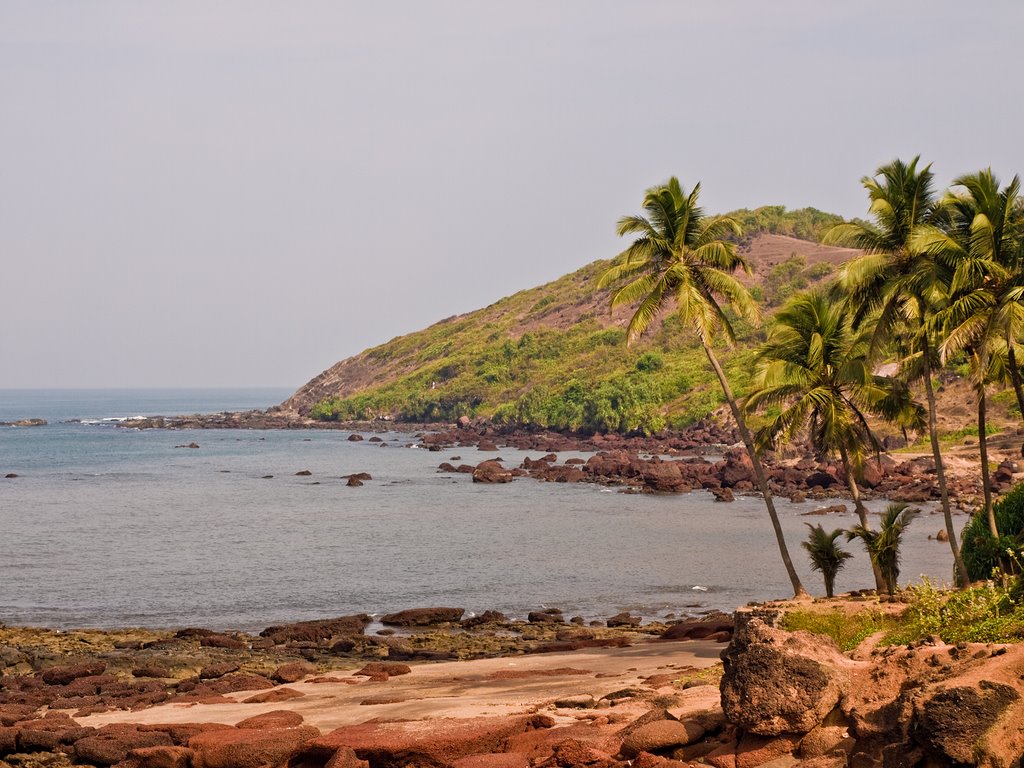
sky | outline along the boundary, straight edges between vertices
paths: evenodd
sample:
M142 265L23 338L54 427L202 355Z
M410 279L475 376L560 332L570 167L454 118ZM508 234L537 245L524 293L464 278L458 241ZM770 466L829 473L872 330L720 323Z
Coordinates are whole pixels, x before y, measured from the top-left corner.
M620 1L578 0L326 2L74 0L0 0L0 388L267 386L296 388L343 357L619 253L616 219L639 211L645 189L676 174L686 187L702 182L702 204L710 213L777 203L863 217L867 201L859 180L896 156L932 162L939 183L990 165L1004 181L1024 170L1023 5L1017 2L754 0Z

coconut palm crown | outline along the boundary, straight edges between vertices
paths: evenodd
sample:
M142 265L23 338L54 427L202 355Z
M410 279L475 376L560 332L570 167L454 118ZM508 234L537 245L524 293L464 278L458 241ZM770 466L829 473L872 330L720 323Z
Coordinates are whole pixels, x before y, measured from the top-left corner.
M699 182L688 195L674 176L665 184L648 190L642 203L647 216L625 216L618 221L617 231L620 236L635 234L636 238L620 255L620 260L602 275L598 284L602 289L624 282L612 295L611 308L639 303L629 323L628 342L635 342L666 307L674 306L682 321L696 331L703 344L713 344L715 331L721 329L728 340L735 341L734 329L721 304L726 303L741 317L756 322L759 312L747 289L730 274L739 269L750 274L750 265L737 251L734 243L724 238L742 234L742 228L733 218L722 216L706 216L697 204L700 191Z

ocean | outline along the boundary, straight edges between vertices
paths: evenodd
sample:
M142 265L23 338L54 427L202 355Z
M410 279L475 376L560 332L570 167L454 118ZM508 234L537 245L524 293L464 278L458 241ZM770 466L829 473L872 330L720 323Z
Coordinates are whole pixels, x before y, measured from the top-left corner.
M524 477L502 486L474 484L469 476L438 473L440 461L474 464L493 456L466 447L438 453L421 449L413 433L379 433L382 443L348 441L349 432L306 430L134 430L116 426L121 418L145 415L176 415L271 407L292 394L286 390L0 390L0 421L42 417L50 423L41 427L0 427L0 623L57 627L192 626L253 631L275 623L365 612L375 615L411 607L458 606L471 614L494 608L514 617L553 606L590 620L628 610L648 618L693 615L791 594L762 502L753 496L717 504L703 491L679 495L626 494L591 484L542 483ZM927 576L939 584L949 581L952 566L949 546L929 539L943 524L930 508L907 531L901 583ZM800 544L808 521L831 528L853 526L855 515L803 516L822 503L795 504L778 500L789 549L810 592L823 593L820 576L810 570ZM846 546L855 554L837 580L839 590L872 586L867 560L856 542ZM347 487L343 476L361 471L373 476L361 487ZM501 448L507 466L518 465L529 453Z

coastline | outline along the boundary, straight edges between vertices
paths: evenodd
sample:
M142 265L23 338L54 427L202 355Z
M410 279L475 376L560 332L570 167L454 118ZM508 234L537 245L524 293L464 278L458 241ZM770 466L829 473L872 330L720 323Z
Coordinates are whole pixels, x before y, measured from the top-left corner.
M63 768L74 764L124 768L402 768L648 768L794 766L822 768L881 764L885 756L905 756L908 765L1009 765L1024 743L1022 683L1024 646L980 643L949 645L934 637L908 646L882 647L871 637L843 654L828 637L779 629L781 615L795 608L830 612L874 605L848 597L837 600L748 606L735 614L735 631L705 634L723 620L677 624L658 635L654 627L587 628L539 620L524 627L498 621L468 627L448 622L420 627L408 635L373 635L386 642L336 649L345 632L350 641L367 625L358 616L268 628L259 636L221 635L194 628L177 631L57 632L0 626L0 766ZM495 638L529 629L540 646L507 648L498 654L476 650L457 661L447 657L440 638ZM47 641L19 670L11 669L10 639L20 631L24 641ZM423 641L418 657L401 657L395 638L406 644ZM441 617L440 609L421 609L408 615Z

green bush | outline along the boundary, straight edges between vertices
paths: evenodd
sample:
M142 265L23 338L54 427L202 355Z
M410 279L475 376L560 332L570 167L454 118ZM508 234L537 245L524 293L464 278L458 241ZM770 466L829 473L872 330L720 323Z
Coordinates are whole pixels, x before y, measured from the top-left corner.
M1024 484L1019 484L994 503L993 510L1000 539L992 539L984 513L974 514L961 532L961 553L971 581L991 579L995 568L1006 574L1018 572L1015 555L1024 543Z
M926 579L921 586L910 587L911 603L901 619L899 628L889 633L885 642L892 644L902 644L935 634L949 643L966 642L1015 642L1024 637L1024 610L1012 600L1010 589L991 583L959 591L945 592L936 588Z

